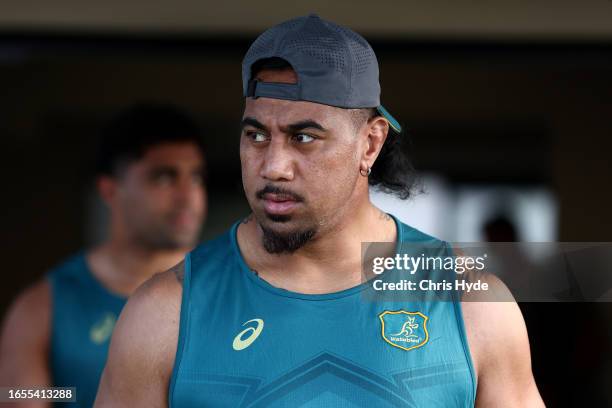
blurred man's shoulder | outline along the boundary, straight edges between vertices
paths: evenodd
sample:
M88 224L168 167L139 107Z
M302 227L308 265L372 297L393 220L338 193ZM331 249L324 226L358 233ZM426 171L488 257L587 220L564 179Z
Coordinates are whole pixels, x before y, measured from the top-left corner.
M37 322L43 317L48 314L50 302L50 286L47 279L41 278L29 286L22 290L13 302L9 310L8 315L17 315L18 320L22 320L32 322L29 318L34 318Z
M45 344L50 336L53 299L53 281L75 274L80 261L81 253L77 253L66 258L51 268L41 277L20 291L11 304L6 313L3 323L3 334L11 333L11 336L3 336L6 342L8 338L17 339L17 343L24 343L23 339L27 339L26 343L35 343ZM24 344L16 344L20 348Z
M50 309L51 304L50 285L46 279L39 279L20 293L14 300L8 310L3 320L0 344L0 360L23 356L22 353L29 353L33 355L46 350L50 335L51 314Z

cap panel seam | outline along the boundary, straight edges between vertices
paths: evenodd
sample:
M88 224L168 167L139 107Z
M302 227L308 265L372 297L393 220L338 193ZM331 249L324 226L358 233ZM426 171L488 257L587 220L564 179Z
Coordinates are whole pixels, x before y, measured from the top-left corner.
M344 106L351 106L354 104L349 104L349 100L351 100L353 95L353 68L355 61L350 45L349 46L347 35L340 30L336 29L335 30L341 37L344 41L344 46L348 55L349 61L348 67L349 65L348 82L349 80L348 87L348 92L345 97Z

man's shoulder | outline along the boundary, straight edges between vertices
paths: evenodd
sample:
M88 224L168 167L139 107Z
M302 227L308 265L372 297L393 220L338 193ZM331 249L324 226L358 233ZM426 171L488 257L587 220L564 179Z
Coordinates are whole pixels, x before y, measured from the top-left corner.
M122 312L113 335L113 342L120 344L126 342L131 344L134 337L139 338L138 342L144 349L164 344L169 337L171 339L177 335L182 293L182 281L184 261L166 271L156 274L140 286L130 297Z
M130 398L153 399L159 402L166 398L167 385L171 375L178 339L182 288L179 278L183 262L167 271L157 274L143 284L131 295L118 320L112 336L107 363L100 383L96 406L115 406L127 404Z
M156 274L146 281L130 296L129 301L133 304L140 304L145 303L146 310L146 303L153 302L160 302L161 307L168 301L172 302L176 298L180 299L182 288L182 280L184 275L185 261L183 260L171 268L163 272Z
M482 366L486 362L495 360L508 355L514 355L516 350L528 350L527 335L526 329L522 314L508 289L498 278L491 274L477 274L477 276L472 276L467 280L486 282L489 288L487 293L481 294L476 292L468 294L464 293L461 304L464 321L470 345L478 366Z

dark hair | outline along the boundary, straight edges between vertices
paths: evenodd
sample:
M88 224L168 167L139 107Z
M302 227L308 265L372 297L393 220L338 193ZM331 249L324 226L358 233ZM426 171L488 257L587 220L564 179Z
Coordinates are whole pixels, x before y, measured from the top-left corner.
M397 133L390 129L385 142L372 168L368 181L370 186L375 186L382 192L393 194L403 200L407 199L412 196L413 191L418 185L418 176L409 156L409 150L410 144L405 131Z
M519 241L515 226L511 220L503 214L500 214L484 223L482 229L488 242L510 242Z
M251 66L251 79L259 72L263 70L276 70L293 69L292 65L286 60L282 58L278 57L271 57L258 60Z
M105 125L100 133L95 171L97 175L116 175L119 166L140 159L150 147L164 143L194 142L204 155L204 145L201 136L201 130L193 118L177 107L169 104L147 103L141 103L132 106L120 113Z
M410 197L414 188L418 185L418 178L409 156L409 145L407 137L404 131L398 134L390 129L379 155L372 168L368 181L370 186L376 186L380 191L394 195L404 200ZM292 67L288 61L278 57L273 57L257 61L252 66L251 78L263 70L284 70ZM355 129L359 129L366 121L379 115L375 108L363 108L361 109L348 109Z

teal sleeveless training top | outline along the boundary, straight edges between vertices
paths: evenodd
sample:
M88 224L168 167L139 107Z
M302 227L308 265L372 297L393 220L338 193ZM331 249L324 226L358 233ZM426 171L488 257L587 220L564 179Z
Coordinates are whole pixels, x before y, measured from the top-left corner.
M324 294L301 294L272 286L249 269L240 252L236 239L237 221L228 232L212 241L202 244L186 256L178 346L169 391L169 403L171 407L440 407L470 407L475 403L476 381L469 351L459 302L391 301L379 302L365 301L361 293L373 287L368 282L339 292ZM393 216L398 227L398 242L437 243L450 252L450 246L400 222Z
M52 293L52 328L50 350L50 366L54 386L76 387L77 403L64 404L65 406L92 407L96 396L98 385L106 360L110 339L114 325L127 299L109 292L93 276L87 264L84 254L79 254L70 258L62 264L49 272L48 276Z

